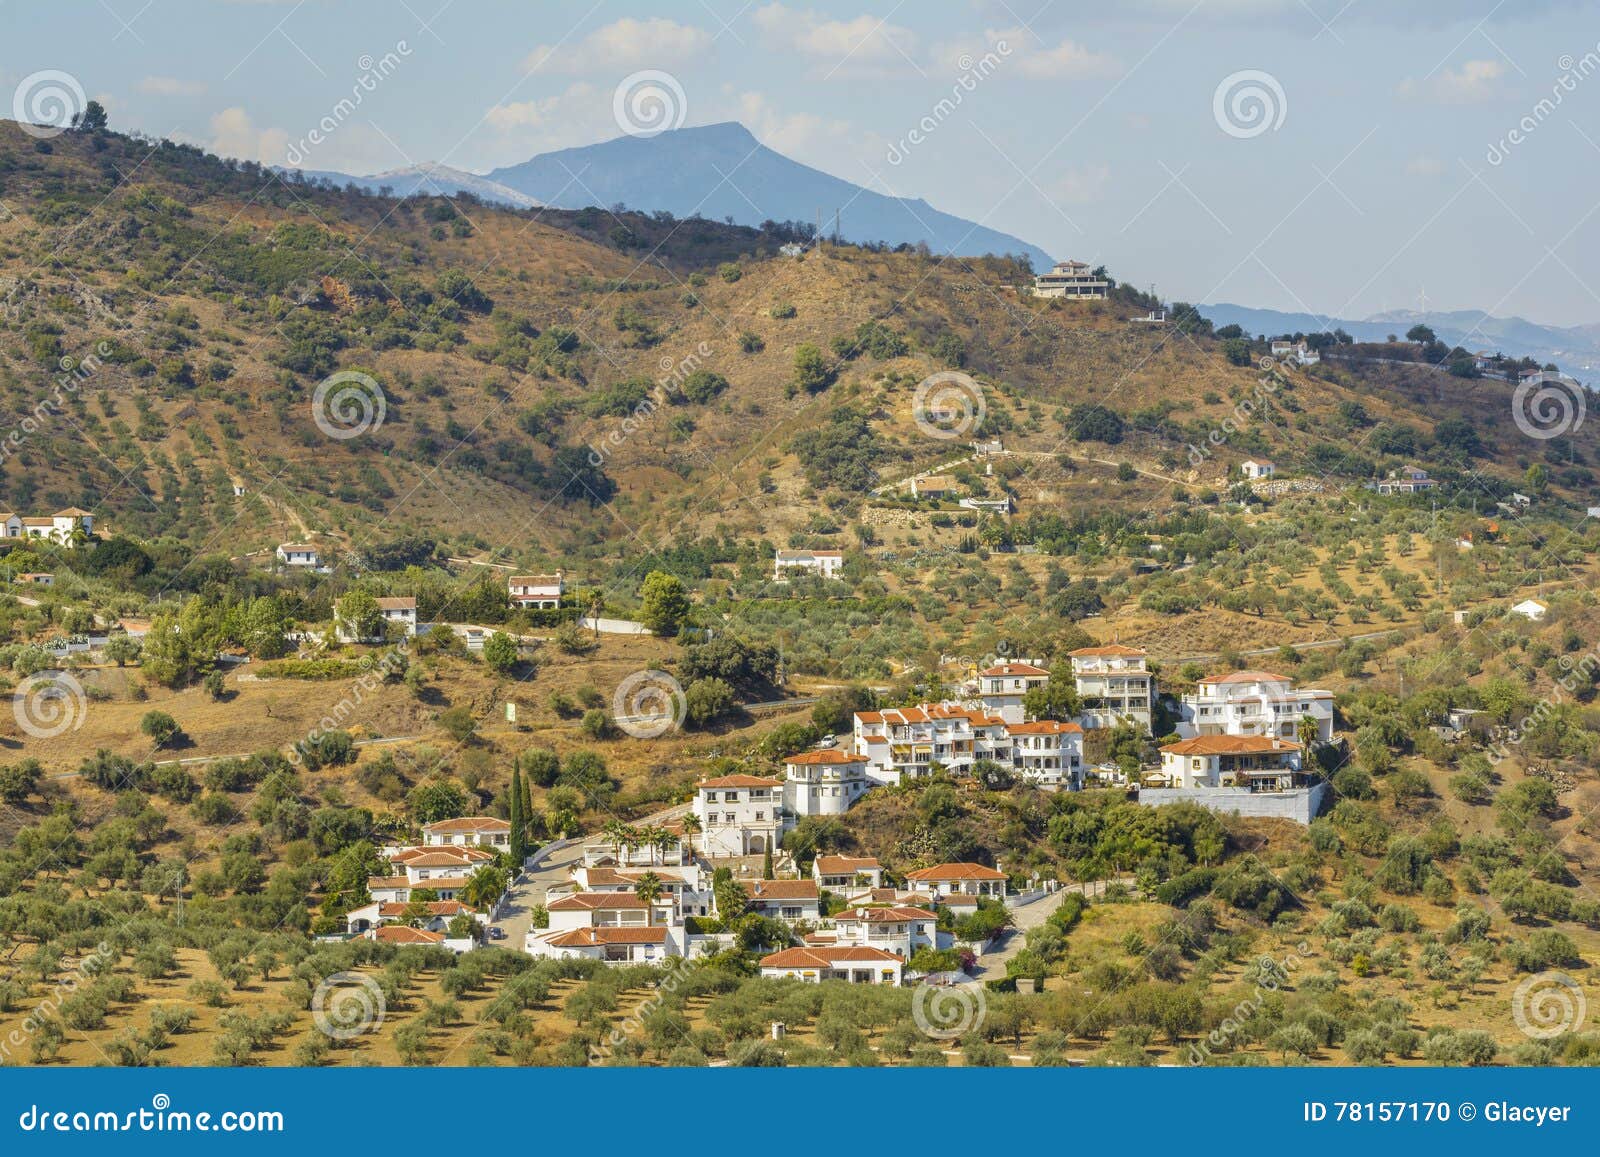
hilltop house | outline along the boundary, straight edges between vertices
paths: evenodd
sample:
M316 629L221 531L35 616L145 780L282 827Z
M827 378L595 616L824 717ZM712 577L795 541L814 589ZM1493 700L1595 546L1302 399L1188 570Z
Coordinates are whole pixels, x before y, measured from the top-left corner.
M1439 484L1430 478L1427 471L1408 465L1389 472L1386 478L1367 484L1381 495L1426 493L1432 490Z
M791 948L763 957L760 962L761 977L778 979L797 979L813 983L835 979L860 984L901 985L904 963L898 956L879 948L858 946L819 946Z
M1076 649L1069 653L1077 692L1081 703L1080 721L1086 728L1108 728L1124 721L1131 722L1148 733L1152 717L1153 679L1148 671L1146 651L1117 644Z
M761 855L775 848L786 825L784 810L785 781L742 774L734 774L705 780L698 784L692 809L701 826L698 842L702 853L709 857Z
M1297 740L1301 718L1310 718L1316 722L1318 743L1330 743L1333 736L1333 694L1324 690L1295 690L1290 678L1267 672L1246 670L1198 681L1195 692L1182 697L1177 733L1182 738L1216 735L1246 736L1261 735Z
M1048 273L1040 274L1035 277L1033 296L1046 298L1093 299L1105 300L1109 295L1109 282L1096 274L1088 264L1074 260L1067 260L1056 264Z
M277 558L283 565L293 567L318 568L321 564L320 554L315 546L303 543L283 543L277 547L275 553Z
M1018 661L998 664L979 671L979 698L985 710L999 715L1008 723L1019 723L1023 721L1023 700L1028 690L1048 683L1050 671L1029 663Z
M1273 478L1276 473L1275 463L1266 459L1246 459L1240 466L1240 470L1243 477L1248 480L1264 480Z
M559 607L564 591L563 572L558 570L553 574L511 576L508 580L508 595L513 605L520 608L554 609Z
M840 578L843 564L843 552L835 550L777 550L774 559L774 581L785 581L788 572L794 570L803 571L828 579Z

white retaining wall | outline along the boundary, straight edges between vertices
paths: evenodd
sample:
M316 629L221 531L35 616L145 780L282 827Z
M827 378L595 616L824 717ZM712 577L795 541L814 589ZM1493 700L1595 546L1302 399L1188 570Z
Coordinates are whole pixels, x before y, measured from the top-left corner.
M1184 801L1192 802L1220 812L1252 817L1289 819L1306 826L1318 814L1328 790L1328 785L1320 783L1313 786L1284 792L1252 792L1246 789L1230 788L1140 788L1138 802L1146 806L1158 806Z

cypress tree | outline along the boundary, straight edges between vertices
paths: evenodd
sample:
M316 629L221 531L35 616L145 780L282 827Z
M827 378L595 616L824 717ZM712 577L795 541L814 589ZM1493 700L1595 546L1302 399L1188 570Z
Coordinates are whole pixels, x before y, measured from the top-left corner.
M510 854L516 871L520 871L527 853L526 844L526 818L523 811L523 789L519 761L514 759L510 791Z

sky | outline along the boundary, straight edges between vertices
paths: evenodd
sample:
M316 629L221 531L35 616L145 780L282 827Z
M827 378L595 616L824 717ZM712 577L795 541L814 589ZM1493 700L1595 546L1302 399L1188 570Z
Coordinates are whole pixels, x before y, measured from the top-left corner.
M613 138L656 113L688 126L738 120L780 153L881 192L914 198L1026 239L1055 255L1105 264L1117 278L1174 298L1359 318L1390 309L1479 309L1555 325L1600 324L1600 21L1595 5L1538 0L949 0L631 3L620 0L208 0L0 0L0 115L16 115L42 90L78 91L108 107L112 128L200 144L227 156L363 175L433 160L478 173L554 149ZM642 104L618 99L644 85Z

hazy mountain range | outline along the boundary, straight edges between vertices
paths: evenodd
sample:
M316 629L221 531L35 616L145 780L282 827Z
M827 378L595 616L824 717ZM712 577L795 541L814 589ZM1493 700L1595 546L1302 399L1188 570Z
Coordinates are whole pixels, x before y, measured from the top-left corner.
M1520 318L1498 318L1479 311L1386 311L1361 320L1318 317L1311 314L1252 308L1227 302L1201 306L1201 313L1217 325L1238 324L1250 335L1274 335L1341 328L1360 341L1384 341L1390 334L1402 337L1416 323L1429 326L1441 342L1473 351L1490 350L1514 357L1531 356L1542 363L1553 362L1572 374L1600 370L1600 324L1566 327L1546 326Z
M566 209L623 204L636 210L670 212L678 217L701 216L755 227L764 220L818 222L831 236L835 212L839 213L839 236L853 242L925 243L935 252L961 255L1026 254L1038 270L1048 269L1054 260L1045 251L1018 238L935 209L924 200L890 197L794 161L761 144L743 125L732 122L665 132L652 137L625 136L598 144L556 151L480 176L438 165L423 165L360 178L332 172L309 172L305 175L376 189L386 186L399 195L469 191L487 201L523 207L540 204Z

